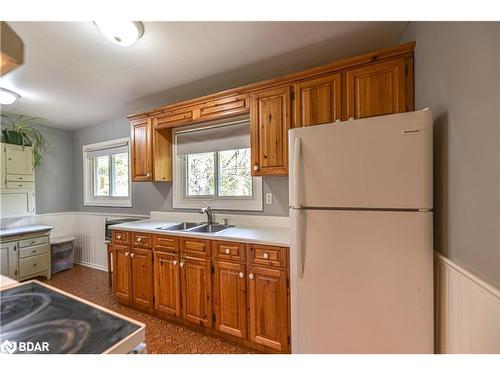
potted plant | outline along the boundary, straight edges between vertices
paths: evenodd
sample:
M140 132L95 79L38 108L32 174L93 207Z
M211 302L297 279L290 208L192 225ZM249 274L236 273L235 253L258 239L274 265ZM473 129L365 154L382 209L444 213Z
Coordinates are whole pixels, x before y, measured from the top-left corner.
M33 164L36 169L41 163L43 158L42 155L46 150L46 143L41 133L30 124L34 123L42 118L18 115L17 119L13 120L5 114L1 114L1 125L4 136L7 143L25 146L33 146Z

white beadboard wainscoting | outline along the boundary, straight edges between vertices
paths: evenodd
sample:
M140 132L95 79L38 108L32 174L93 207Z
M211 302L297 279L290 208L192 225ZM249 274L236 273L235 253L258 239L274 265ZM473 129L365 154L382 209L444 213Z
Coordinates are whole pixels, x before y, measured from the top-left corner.
M436 352L441 353L473 354L500 353L500 290L490 285L442 255L435 252L436 315Z

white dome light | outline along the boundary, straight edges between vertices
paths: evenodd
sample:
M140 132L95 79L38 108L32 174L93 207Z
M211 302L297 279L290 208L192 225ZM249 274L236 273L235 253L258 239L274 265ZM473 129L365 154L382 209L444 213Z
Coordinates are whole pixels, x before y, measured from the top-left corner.
M3 88L0 88L0 104L5 105L13 104L20 96L19 94Z
M113 21L95 21L94 22L100 31L107 39L116 44L120 46L130 46L134 44L144 33L144 27L142 22L136 21Z

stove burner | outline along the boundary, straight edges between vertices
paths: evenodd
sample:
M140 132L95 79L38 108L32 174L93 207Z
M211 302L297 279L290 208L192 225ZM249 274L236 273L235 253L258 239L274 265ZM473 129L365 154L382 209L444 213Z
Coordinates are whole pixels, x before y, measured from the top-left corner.
M63 319L48 322L44 322L18 329L13 330L6 332L2 332L2 340L8 339L25 342L38 342L42 336L44 341L49 343L49 352L62 354L69 353L76 353L81 349L85 342L91 331L91 325L83 320Z
M34 316L48 305L51 300L50 295L39 293L22 293L15 295L1 295L1 321L2 331L9 330L12 326L22 322Z

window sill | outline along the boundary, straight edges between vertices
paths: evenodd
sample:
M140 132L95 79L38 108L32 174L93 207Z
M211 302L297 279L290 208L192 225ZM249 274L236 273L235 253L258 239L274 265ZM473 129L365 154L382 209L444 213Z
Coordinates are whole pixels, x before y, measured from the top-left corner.
M94 201L92 202L84 202L84 206L90 206L109 207L128 207L128 208L132 207L132 203L129 201L125 202L121 202L101 201Z

